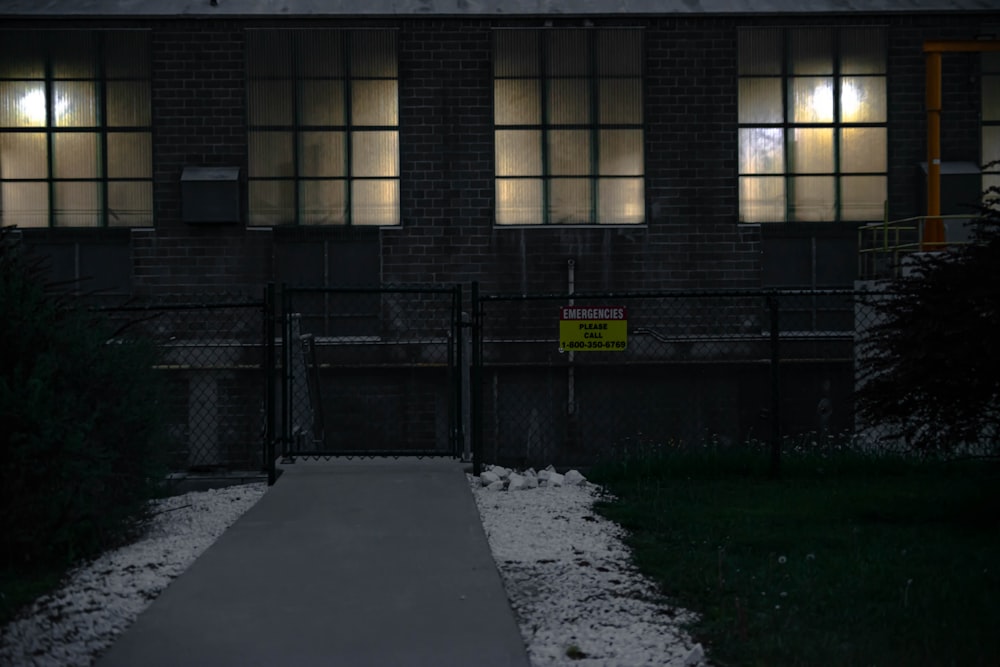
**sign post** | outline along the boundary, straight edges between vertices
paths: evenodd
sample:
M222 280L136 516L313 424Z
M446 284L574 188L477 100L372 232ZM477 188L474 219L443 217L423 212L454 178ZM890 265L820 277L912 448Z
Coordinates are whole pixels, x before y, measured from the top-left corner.
M626 349L628 332L627 311L624 306L560 306L559 352L606 351L622 351Z

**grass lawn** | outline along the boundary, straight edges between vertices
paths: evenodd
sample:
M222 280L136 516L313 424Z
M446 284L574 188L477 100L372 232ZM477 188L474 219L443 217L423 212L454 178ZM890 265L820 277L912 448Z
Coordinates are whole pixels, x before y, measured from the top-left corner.
M1000 665L1000 464L982 462L916 463L850 454L786 457L780 480L767 477L765 455L728 454L677 454L616 463L592 471L590 477L612 495L598 506L599 511L628 530L636 562L678 605L699 613L701 619L690 628L715 665L875 665L891 667Z

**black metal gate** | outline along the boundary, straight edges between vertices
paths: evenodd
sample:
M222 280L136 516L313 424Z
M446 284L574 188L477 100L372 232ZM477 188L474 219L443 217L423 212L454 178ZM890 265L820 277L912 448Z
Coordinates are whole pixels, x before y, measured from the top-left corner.
M460 456L464 439L462 424L462 383L463 353L461 319L461 286L443 287L385 287L373 288L283 287L278 294L275 323L278 337L273 366L277 380L275 428L277 450L272 457L294 462L295 458L434 456Z

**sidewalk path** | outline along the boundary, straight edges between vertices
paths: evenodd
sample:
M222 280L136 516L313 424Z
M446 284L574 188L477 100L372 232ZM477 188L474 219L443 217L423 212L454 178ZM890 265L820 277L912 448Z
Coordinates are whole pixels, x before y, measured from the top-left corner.
M277 483L150 606L97 663L97 667L250 667L255 666L392 667L427 666L528 667L526 651L496 567L461 463L451 460L379 460L369 461L300 462L286 466Z

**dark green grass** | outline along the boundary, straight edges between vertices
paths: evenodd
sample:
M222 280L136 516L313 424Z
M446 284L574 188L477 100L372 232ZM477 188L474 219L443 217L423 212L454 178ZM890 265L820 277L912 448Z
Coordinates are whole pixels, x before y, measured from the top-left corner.
M628 529L636 563L678 605L700 613L700 620L690 628L716 665L823 665L948 666L1000 665L1000 466L988 462L923 463L846 453L785 458L781 479L768 478L765 454L722 452L649 457L593 469L590 477L614 496L598 505L601 513Z

